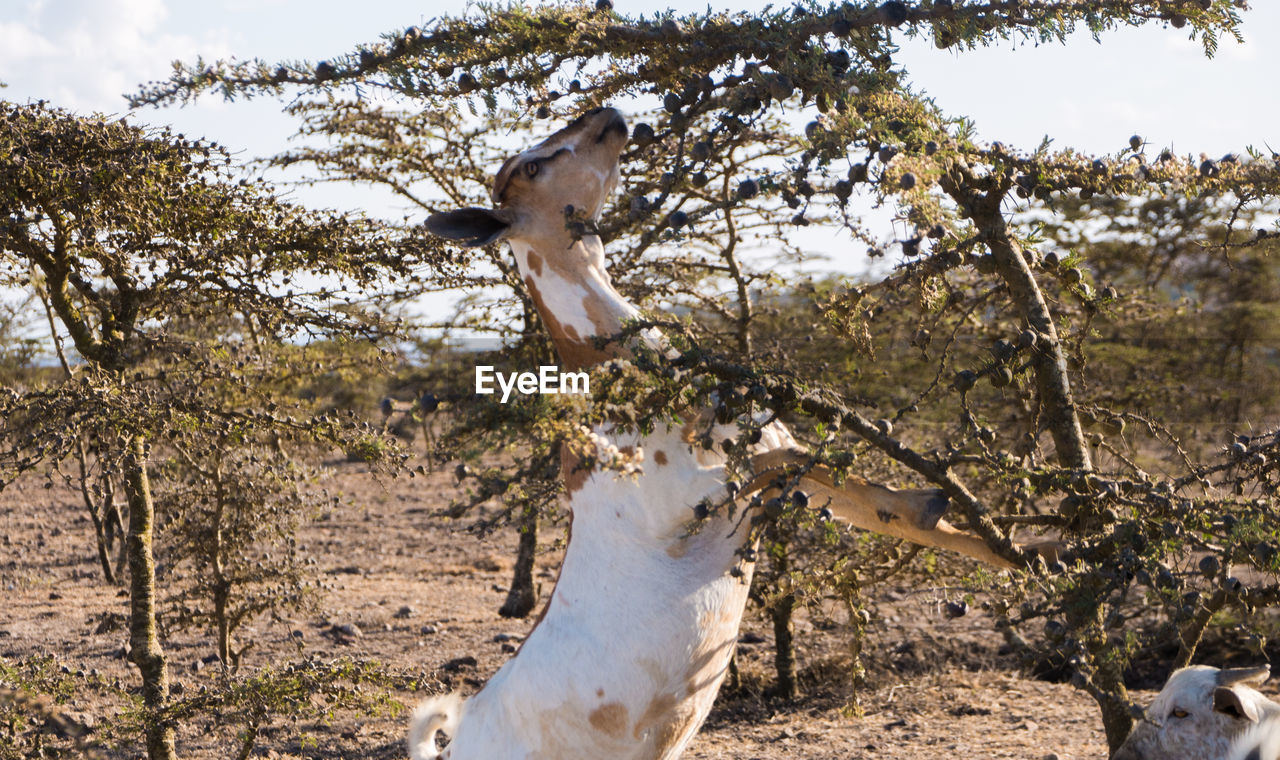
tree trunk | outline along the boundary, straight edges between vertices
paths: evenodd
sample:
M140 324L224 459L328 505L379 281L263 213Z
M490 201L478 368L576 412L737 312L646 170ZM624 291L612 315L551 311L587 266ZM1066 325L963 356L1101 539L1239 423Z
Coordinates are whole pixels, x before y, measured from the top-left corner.
M1086 602L1079 605L1080 617L1069 616L1068 620L1072 628L1081 632L1080 639L1087 652L1094 669L1090 676L1093 688L1088 690L1099 706L1110 753L1114 753L1132 731L1133 719L1129 709L1129 698L1122 674L1128 659L1111 656L1117 647L1116 643L1109 640L1104 623L1103 607L1096 602L1102 595L1095 590L1091 593L1085 592L1092 605Z
M1051 311L1021 248L1011 235L1001 209L1001 201L1009 190L1008 180L984 194L973 189L983 184L974 178L967 166L957 166L961 178L944 178L942 186L955 200L979 229L983 240L989 248L999 275L1009 289L1012 303L1019 311L1026 325L1037 333L1038 341L1030 357L1041 407L1041 424L1053 437L1058 462L1064 467L1092 470L1091 457L1079 420L1069 380L1066 360Z
M765 607L772 623L775 638L774 661L776 680L775 685L768 691L771 695L790 701L798 698L798 688L796 676L796 665L793 614L796 603L796 597L789 591ZM771 555L772 570L776 578L785 583L789 568L790 536L779 538L781 552Z
M537 543L538 514L534 507L527 507L521 520L518 551L510 590L504 603L498 612L501 616L509 618L524 618L536 607L538 599L533 576Z
M775 638L775 649L774 662L777 680L771 692L774 696L789 700L795 700L798 696L798 687L796 675L796 663L794 639L793 613L795 606L795 597L790 592L776 601L769 609L769 614L772 621Z
M117 581L112 565L103 522L97 510L90 501L88 510L94 529L99 561L104 574L104 580L111 585L115 585Z
M161 713L169 700L169 684L166 661L158 639L155 614L156 598L154 557L152 552L154 507L146 467L145 440L139 435L132 439L130 450L124 461L124 485L129 505L129 534L126 542L130 575L130 659L139 669L143 683L143 700L148 712L146 731L147 752L149 760L175 760L174 732Z

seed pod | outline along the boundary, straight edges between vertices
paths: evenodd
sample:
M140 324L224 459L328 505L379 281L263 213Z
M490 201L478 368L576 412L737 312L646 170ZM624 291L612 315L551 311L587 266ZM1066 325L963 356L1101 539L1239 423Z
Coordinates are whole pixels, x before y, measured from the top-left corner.
M908 15L908 10L904 3L897 0L889 0L891 1L882 3L878 10L880 17L884 23L894 26L898 26L906 22Z
M653 142L655 138L655 133L652 127L646 123L641 123L636 125L632 132L632 140L637 146L641 148L645 147Z
M1062 640L1066 636L1067 630L1066 626L1057 620L1048 620L1044 625L1044 633L1047 640L1055 643Z
M742 199L747 200L756 197L759 191L759 184L753 179L747 179L740 183L738 187L738 194Z

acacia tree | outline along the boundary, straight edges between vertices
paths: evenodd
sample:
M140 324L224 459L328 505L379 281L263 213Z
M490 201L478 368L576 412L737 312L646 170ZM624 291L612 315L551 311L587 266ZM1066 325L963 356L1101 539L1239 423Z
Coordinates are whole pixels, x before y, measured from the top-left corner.
M44 104L0 104L0 285L41 291L78 357L62 381L4 388L0 403L0 486L41 464L56 465L87 443L97 456L92 465L121 483L128 509L127 549L130 599L130 658L142 674L147 753L154 759L174 757L173 725L163 711L168 702L168 673L156 626L157 590L152 547L156 520L151 463L175 449L200 462L216 452L271 432L288 438L342 443L368 434L367 429L328 414L310 418L271 390L273 374L305 371L310 359L299 348L297 364L275 361L254 340L302 342L308 335L378 336L385 325L345 289L383 280L384 267L404 268L432 250L378 224L338 214L317 214L281 200L261 184L240 174L224 150L207 143L99 117L78 117ZM214 337L188 328L225 320L236 314L235 331Z
M1272 509L1280 435L1266 418L1225 448L1188 452L1170 428L1178 409L1139 395L1116 399L1085 374L1111 358L1093 326L1125 315L1118 304L1156 296L1154 284L1117 277L1115 259L1094 269L1086 251L1047 247L1038 224L1059 214L1067 198L1219 198L1254 204L1275 196L1280 176L1274 157L1257 154L1214 161L1153 151L1136 135L1127 150L1104 156L976 142L970 122L919 97L894 59L898 36L927 36L939 47L965 49L1011 39L1062 42L1079 27L1100 35L1122 25L1160 24L1183 30L1213 52L1220 36L1238 34L1240 0L1003 0L816 4L754 14L624 17L603 0L592 5L482 10L466 19L442 18L315 64L197 61L135 95L134 105L183 101L210 90L231 97L378 89L413 101L415 110L450 115L465 104L493 115L514 104L539 119L571 114L612 99L648 94L664 108L633 128L632 147L623 157L627 195L606 211L598 230L610 241L618 289L660 310L681 303L680 293L704 300L715 282L735 284L710 308L736 327L737 344L659 319L685 350L679 360L613 363L602 377L590 418L640 425L714 397L723 421L754 409L810 420L815 457L846 469L856 455L875 450L900 473L941 486L963 519L999 555L1028 570L1018 581L992 584L1000 627L1019 650L1062 655L1075 683L1098 699L1110 746L1119 746L1132 722L1123 671L1143 645L1175 634L1187 663L1213 615L1229 608L1248 613L1277 602L1277 525ZM898 264L888 277L812 292L813 333L857 352L859 368L793 367L759 353L753 301L735 227L744 212L775 225L778 236L828 217L876 256L894 255ZM849 211L852 195L897 204L907 233L887 247ZM1062 536L1058 560L1046 563L1017 546L1013 532L1030 528ZM1118 611L1142 593L1160 604L1157 630L1139 631ZM1236 231L1227 221L1217 241L1224 255L1274 234ZM665 256L704 272L699 278L659 278ZM479 195L471 170L428 181ZM725 265L711 268L698 255L700 239L716 247ZM733 160L765 144L781 146L762 162ZM908 363L919 370L878 381L874 370ZM467 145L467 155L490 156L484 133ZM768 513L785 521L796 502L782 500ZM814 116L798 135L790 132L797 111ZM1088 433L1081 417L1107 422L1102 432ZM1257 570L1246 583L1231 568L1237 563ZM462 145L445 141L436 150L456 157Z

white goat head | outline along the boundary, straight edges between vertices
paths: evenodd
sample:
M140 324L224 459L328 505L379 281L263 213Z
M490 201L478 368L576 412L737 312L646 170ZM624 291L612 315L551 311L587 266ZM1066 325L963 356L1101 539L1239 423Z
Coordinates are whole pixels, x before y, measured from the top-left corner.
M1255 690L1269 678L1269 667L1223 669L1207 666L1192 666L1175 671L1146 711L1145 718L1137 725L1121 747L1113 755L1111 760L1227 760L1238 738L1265 718L1280 712L1280 707Z

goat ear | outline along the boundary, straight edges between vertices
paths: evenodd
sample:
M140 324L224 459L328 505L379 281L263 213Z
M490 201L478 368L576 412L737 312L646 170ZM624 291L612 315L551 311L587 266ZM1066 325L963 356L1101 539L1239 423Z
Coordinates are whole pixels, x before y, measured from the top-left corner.
M427 229L435 235L472 247L478 247L497 242L504 237L510 227L510 222L503 211L478 208L465 208L452 211L435 213L428 217L426 224Z
M1246 720L1255 724L1258 720L1257 706L1250 699L1242 699L1240 694L1234 688L1221 686L1214 689L1213 696L1213 710L1236 720Z

